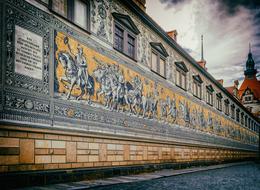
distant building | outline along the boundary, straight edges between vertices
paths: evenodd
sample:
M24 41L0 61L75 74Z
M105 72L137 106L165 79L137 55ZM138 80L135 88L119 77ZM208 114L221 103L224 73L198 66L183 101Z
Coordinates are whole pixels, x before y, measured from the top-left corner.
M243 105L250 111L259 118L260 118L260 82L256 77L257 70L255 68L255 64L251 51L251 47L248 54L248 58L246 64L246 69L244 72L245 78L241 86L238 91L240 99Z

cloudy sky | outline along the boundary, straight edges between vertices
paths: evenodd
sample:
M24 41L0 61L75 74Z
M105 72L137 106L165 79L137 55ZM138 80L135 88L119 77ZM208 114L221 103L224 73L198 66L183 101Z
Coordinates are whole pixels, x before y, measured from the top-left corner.
M244 72L249 46L249 41L252 45L252 51L258 72L260 69L260 0L147 0L147 13L166 31L177 29L178 33L177 40L180 45L198 61L200 58L200 37L202 33L204 37L204 57L207 62L208 71L217 79L224 79L224 85L228 86L232 85L235 79L239 79L240 83L241 83L244 77Z

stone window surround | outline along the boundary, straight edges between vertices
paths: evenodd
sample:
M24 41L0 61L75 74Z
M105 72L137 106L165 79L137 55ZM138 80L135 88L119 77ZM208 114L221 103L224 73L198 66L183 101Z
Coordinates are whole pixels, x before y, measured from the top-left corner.
M166 59L165 55L164 55L154 48L152 46L151 49L152 54L155 54L157 58L156 62L157 64L157 68L156 70L152 69L152 55L151 58L151 66L150 68L153 73L155 73L165 79L166 79ZM163 76L160 72L161 65L160 64L161 60L164 61L164 73Z
M201 75L194 75L192 76L193 80L193 94L196 98L201 99L202 99L202 84L203 82L200 76Z
M48 7L51 12L59 16L68 21L74 25L87 32L88 33L92 32L91 31L90 22L90 2L87 0L79 0L86 4L87 14L86 12L87 18L86 28L85 28L74 22L74 5L74 1L68 0L66 0L68 5L67 4L68 10L67 17L63 15L58 13L54 10L53 9L52 4L54 0L49 0L49 7Z

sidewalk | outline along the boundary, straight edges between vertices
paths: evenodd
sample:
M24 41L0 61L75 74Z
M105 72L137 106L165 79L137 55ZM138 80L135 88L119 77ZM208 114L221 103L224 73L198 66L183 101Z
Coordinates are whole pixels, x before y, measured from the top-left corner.
M175 170L177 169L169 169L157 171L149 173L137 174L139 175L120 176L102 179L94 180L83 181L66 183L57 184L42 186L36 186L24 188L20 188L20 189L27 190L64 190L66 189L71 190L76 190L85 189L103 186L119 184L124 183L128 183L142 181L155 179L173 176L181 175L186 174L203 171L219 169L229 167L240 165L243 165L253 163L251 162L241 162L237 163L232 163L216 165L209 166L203 167L197 167Z

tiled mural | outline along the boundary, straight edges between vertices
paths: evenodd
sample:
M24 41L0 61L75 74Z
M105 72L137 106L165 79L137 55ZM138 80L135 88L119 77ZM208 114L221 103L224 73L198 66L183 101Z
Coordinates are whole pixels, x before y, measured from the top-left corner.
M143 76L135 71L87 47L76 40L60 32L55 32L55 45L56 49L55 54L56 63L55 67L56 81L56 86L55 91L61 99L64 99L111 111L123 112L134 117L139 117L148 119L171 125L175 124L192 128L202 131L218 135L235 139L247 143L253 142L253 144L257 142L257 138L250 132L241 128L235 123L218 114L215 113L169 89L163 85L148 78Z

